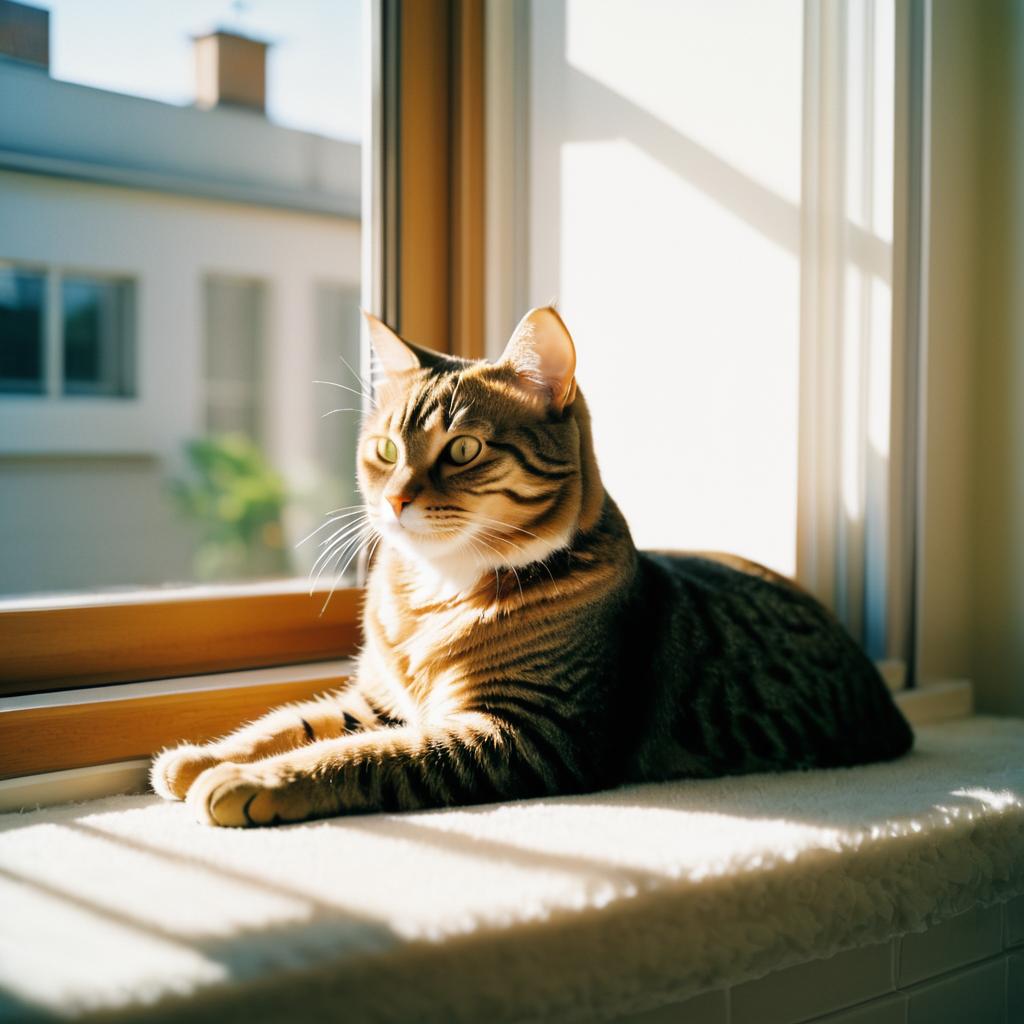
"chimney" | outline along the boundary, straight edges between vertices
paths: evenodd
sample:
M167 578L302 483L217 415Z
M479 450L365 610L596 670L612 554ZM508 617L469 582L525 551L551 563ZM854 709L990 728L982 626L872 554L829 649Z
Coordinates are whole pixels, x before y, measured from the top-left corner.
M268 43L224 30L217 31L194 37L196 76L196 105L203 109L231 106L265 113L265 66Z
M0 0L0 56L10 57L49 71L49 11L10 0Z

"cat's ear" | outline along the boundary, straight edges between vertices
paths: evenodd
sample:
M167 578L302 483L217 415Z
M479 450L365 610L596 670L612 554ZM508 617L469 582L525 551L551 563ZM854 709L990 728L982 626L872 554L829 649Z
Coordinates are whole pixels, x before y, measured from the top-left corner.
M363 316L366 322L373 351L385 376L390 378L407 371L419 369L421 364L416 352L384 323L372 314L363 310Z
M576 393L575 373L576 355L572 339L560 316L551 306L530 310L516 327L498 363L512 366L525 388L546 398L555 412L560 412L574 400Z

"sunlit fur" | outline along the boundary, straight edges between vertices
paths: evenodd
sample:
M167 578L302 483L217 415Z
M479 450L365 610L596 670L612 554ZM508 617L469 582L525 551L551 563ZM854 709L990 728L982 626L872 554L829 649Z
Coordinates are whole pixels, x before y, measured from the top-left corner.
M870 661L817 601L769 570L730 556L676 556L637 553L619 510L603 488L594 456L586 402L572 377L575 356L565 328L551 311L534 311L547 316L519 332L507 358L496 364L465 362L409 349L388 333L379 340L390 361L360 439L357 469L367 517L334 543L346 557L379 539L369 574L358 676L345 690L278 710L214 744L169 750L154 764L153 786L168 798L187 797L200 821L230 825L266 824L341 813L410 809L581 791L635 781L856 763L899 756L913 738ZM461 467L444 460L446 447L461 435L481 441L480 454ZM395 442L395 462L381 458L380 437Z

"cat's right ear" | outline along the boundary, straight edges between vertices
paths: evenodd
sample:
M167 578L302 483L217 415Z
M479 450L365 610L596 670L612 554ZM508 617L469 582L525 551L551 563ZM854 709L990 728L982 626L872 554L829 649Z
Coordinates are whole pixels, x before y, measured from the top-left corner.
M512 334L499 363L511 366L525 389L544 398L553 410L559 413L574 401L576 394L575 370L576 366L575 348L568 330L556 310L551 306L533 309L523 317Z
M385 376L390 378L411 370L420 369L421 362L416 352L390 328L375 316L365 310L361 311L366 322L373 351Z

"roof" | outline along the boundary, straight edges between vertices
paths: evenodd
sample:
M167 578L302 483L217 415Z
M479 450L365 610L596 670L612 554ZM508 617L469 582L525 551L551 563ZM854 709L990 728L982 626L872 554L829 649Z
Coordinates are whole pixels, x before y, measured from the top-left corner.
M240 109L198 110L56 80L42 70L0 57L0 168L68 177L81 180L357 218L360 210L360 145L273 124L259 113Z

